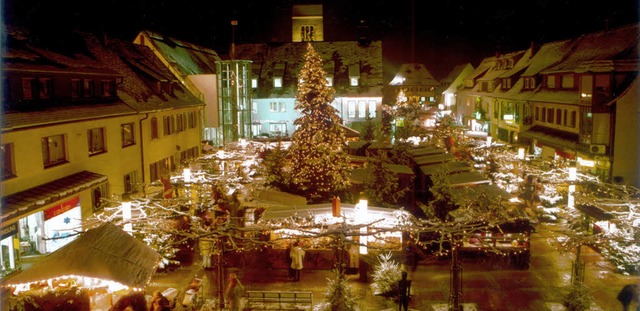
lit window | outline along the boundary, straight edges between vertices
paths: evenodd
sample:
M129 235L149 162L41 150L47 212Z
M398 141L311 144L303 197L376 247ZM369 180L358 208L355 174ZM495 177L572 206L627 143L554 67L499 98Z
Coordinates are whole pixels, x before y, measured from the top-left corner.
M368 100L369 107L369 111L368 109L369 115L369 117L374 118L376 117L376 101L374 100L370 100L369 102Z
M358 117L361 118L365 118L366 116L366 102L363 100L359 101L358 102Z
M134 133L134 124L132 123L121 124L121 129L122 145L123 147L130 146L135 144Z
M89 146L88 150L90 155L102 153L106 151L105 138L105 128L94 128L88 130L88 146Z
M252 78L251 81L251 87L255 89L256 88L258 87L258 79L256 78Z
M354 64L349 66L349 74L350 86L358 86L359 84L360 72L360 68L359 64Z
M59 164L67 162L66 155L66 149L65 136L61 134L53 136L45 137L41 139L43 156L43 161L45 168L53 166Z
M327 84L325 85L329 86L333 86L333 75L328 75L326 76Z
M282 86L282 77L274 77L274 87L277 88L281 88Z
M356 105L355 101L348 101L348 117L351 118L355 118L356 116Z
M359 78L355 77L351 77L353 78L350 78L350 86L358 86L359 82Z

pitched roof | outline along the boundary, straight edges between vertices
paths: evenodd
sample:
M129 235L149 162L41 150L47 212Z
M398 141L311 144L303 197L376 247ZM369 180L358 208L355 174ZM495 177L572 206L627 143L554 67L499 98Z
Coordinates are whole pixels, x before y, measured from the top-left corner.
M113 281L134 288L144 288L149 282L156 269L161 257L158 253L142 242L133 237L112 223L104 223L98 227L88 230L71 242L35 263L29 268L2 282L4 286L8 286L36 282L64 276L81 276Z
M133 41L138 42L142 41L141 36L144 36L155 48L169 64L183 79L190 75L208 74L212 74L216 73L216 62L222 60L214 50L160 34L152 31L144 30L138 34L138 37Z
M374 41L367 45L362 45L355 41L336 41L330 42L325 41L310 43L323 60L324 66L333 61L334 72L329 74L334 74L334 87L336 91L336 96L378 96L382 95L383 79L382 56L382 41ZM260 70L255 69L254 73L259 75L259 86L257 90L257 98L282 97L295 97L297 85L297 75L304 63L304 57L308 42L291 42L289 43L248 44L236 44L236 59L252 60L256 67L261 66ZM348 81L349 75L349 68L353 65L359 65L361 83L361 87L339 87L339 81ZM283 87L277 90L266 86L273 85L270 81L274 75L276 64L284 64Z
M637 24L623 27L617 29L588 34L580 37L575 40L570 54L562 61L544 70L547 73L554 72L584 70L588 70L584 66L586 62L601 61L609 61L614 62L618 60L638 60L638 44L640 32Z
M405 63L400 66L395 77L390 83L390 85L416 85L435 86L439 86L440 84L433 76L429 71L424 64L416 63Z

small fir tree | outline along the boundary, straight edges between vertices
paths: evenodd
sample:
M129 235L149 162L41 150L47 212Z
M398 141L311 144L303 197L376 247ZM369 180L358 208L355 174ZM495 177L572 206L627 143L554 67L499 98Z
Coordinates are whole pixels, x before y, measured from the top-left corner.
M379 262L374 269L373 277L373 281L371 285L373 293L376 295L392 296L397 293L398 283L402 277L401 265L397 261L393 260L391 252L386 254L379 254L378 257Z
M371 116L367 115L361 133L361 139L368 142L373 141L375 138L375 125Z
M400 189L399 179L398 176L386 167L385 164L390 162L388 158L384 153L380 153L377 157L369 157L368 163L372 171L372 178L368 179L365 184L365 194L374 204L386 207L396 207L400 201L406 194L409 190L409 188Z
M298 76L298 90L296 108L302 114L294 123L297 127L292 137L292 144L290 148L291 160L291 174L292 190L297 193L303 195L312 203L323 202L347 189L348 185L349 162L347 154L344 149L346 145L346 137L341 125L342 121L335 108L331 106L334 90L326 84L326 74L322 68L322 60L309 42L304 58L305 62Z
M266 150L265 153L262 167L264 176L264 184L268 187L274 187L282 191L288 191L290 183L290 176L286 169L287 165L287 151L283 149L282 145L279 143L276 148Z
M326 280L328 281L325 296L325 301L315 306L313 310L316 311L351 311L358 310L357 305L357 301L347 280L338 270L335 270L335 276Z

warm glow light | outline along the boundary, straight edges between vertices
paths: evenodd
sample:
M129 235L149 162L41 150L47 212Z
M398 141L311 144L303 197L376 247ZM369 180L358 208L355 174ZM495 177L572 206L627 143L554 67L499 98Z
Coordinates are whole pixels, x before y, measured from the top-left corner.
M131 202L127 201L123 201L125 202L122 202L122 214L124 225L124 231L128 232L131 235L133 230L131 221L132 215L131 206Z
M587 167L595 167L595 161L591 160L586 160L582 158L578 157L578 164L579 162L580 166Z
M574 185L569 185L568 192L568 207L570 208L574 208L575 203L575 199L573 193L575 192L576 186Z
M569 167L568 171L569 173L568 180L571 181L575 181L577 176L577 168L572 166L573 167Z
M525 149L523 148L519 148L518 151L518 159L523 160L524 160L525 154Z
M489 134L486 139L486 146L489 146L487 147L491 146L492 142L492 138Z
M187 183L191 182L191 172L190 168L184 168L183 171L183 178L185 183Z

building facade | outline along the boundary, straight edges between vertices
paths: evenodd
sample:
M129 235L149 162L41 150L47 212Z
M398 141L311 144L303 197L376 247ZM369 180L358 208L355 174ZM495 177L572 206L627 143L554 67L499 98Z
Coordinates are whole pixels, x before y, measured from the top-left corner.
M480 124L480 128L496 139L511 143L527 146L530 154L549 159L563 158L577 163L580 169L599 176L601 180L640 186L637 161L625 159L637 155L638 126L630 124L637 119L637 113L618 113L638 110L637 86L638 68L638 25L630 25L625 27L589 34L573 39L547 43L540 45L532 44L529 49L485 58L472 74L465 80L465 87L456 93L456 115L466 125Z
M104 207L104 199L119 199L126 196L151 196L152 183L184 161L199 155L201 137L200 122L203 104L172 77L165 67L154 59L148 48L117 40L80 33L61 34L59 38L47 40L29 40L29 32L13 30L8 32L9 51L3 55L3 91L2 146L3 162L1 222L2 229L1 258L3 276L19 270L22 262L56 250L74 239L74 232L85 227L83 221Z

